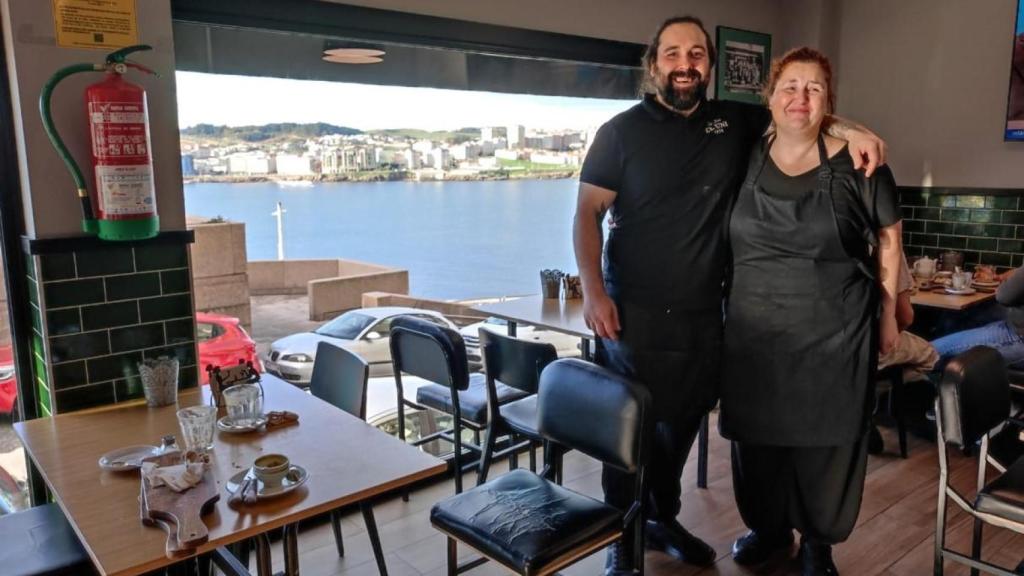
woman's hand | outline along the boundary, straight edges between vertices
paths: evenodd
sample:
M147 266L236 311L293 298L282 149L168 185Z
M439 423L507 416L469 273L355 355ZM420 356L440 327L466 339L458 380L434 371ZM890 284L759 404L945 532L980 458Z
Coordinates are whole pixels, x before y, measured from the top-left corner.
M894 350L898 344L899 332L895 316L890 314L883 314L880 323L879 353L882 355L888 354Z

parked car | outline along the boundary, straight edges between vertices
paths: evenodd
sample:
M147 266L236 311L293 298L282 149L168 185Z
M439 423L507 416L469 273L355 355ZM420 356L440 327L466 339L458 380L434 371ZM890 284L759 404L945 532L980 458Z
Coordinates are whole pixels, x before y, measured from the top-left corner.
M358 355L368 363L371 377L388 376L392 374L389 334L391 322L399 316L414 316L457 331L456 326L439 312L423 309L404 307L369 307L349 311L331 320L313 331L293 334L273 342L264 364L266 371L298 386L307 387L310 380L317 346L322 340L346 349Z
M529 324L517 323L516 332L516 337L520 339L554 344L559 357L577 357L581 355L580 345L581 339L577 336L550 330L539 329ZM467 353L470 357L470 364L478 363L482 366L479 348L479 329L503 335L508 335L508 321L495 317L489 317L483 321L465 326L460 330L467 347Z
M205 369L210 364L220 366L237 364L239 360L252 362L257 371L263 371L257 352L255 343L240 325L238 318L220 314L196 312L196 337L198 349L198 369L201 384L208 384L208 375ZM0 346L0 413L16 420L17 390L12 345Z

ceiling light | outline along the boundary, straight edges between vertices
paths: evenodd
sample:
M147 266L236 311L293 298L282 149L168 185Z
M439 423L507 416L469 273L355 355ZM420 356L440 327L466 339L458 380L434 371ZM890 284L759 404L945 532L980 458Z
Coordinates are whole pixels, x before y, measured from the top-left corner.
M382 58L373 56L351 55L324 55L322 59L327 62L343 64L370 64L382 62Z
M330 56L352 56L379 57L385 55L385 51L377 49L365 48L342 47L325 50L323 54Z

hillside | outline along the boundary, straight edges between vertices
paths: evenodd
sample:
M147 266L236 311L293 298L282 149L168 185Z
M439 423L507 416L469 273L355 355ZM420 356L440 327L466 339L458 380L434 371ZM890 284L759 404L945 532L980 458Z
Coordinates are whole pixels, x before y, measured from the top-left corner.
M231 127L232 126L217 126L209 124L200 124L180 130L181 137L193 140L257 143L278 140L304 139L334 134L351 135L363 133L357 129L333 125L321 122L312 124L280 123Z

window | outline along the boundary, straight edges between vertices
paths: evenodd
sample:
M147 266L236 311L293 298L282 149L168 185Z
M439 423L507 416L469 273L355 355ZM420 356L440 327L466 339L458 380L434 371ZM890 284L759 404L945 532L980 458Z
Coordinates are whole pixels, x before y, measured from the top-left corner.
M218 337L224 334L224 328L218 325L211 323L197 322L197 340L200 342L204 342Z

